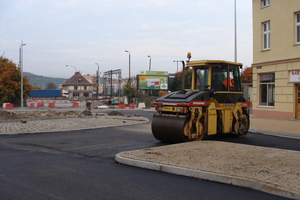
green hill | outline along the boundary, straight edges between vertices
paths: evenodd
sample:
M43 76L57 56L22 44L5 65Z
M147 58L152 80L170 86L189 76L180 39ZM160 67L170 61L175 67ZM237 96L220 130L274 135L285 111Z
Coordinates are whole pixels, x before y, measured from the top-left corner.
M32 85L40 86L42 88L40 89L45 89L45 88L47 84L52 82L53 83L56 85L57 89L59 89L59 85L63 83L63 81L65 81L68 79L60 78L49 77L38 75L37 75L27 72L23 72L23 76L25 77L26 76L30 79L29 83Z

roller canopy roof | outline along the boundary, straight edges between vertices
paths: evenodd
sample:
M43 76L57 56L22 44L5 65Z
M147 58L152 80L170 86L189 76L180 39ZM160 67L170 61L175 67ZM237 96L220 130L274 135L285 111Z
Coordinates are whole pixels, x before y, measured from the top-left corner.
M187 62L187 66L191 67L196 66L203 66L207 65L220 64L228 64L240 66L243 66L243 64L241 63L234 62L222 60L194 60L196 61L191 61Z

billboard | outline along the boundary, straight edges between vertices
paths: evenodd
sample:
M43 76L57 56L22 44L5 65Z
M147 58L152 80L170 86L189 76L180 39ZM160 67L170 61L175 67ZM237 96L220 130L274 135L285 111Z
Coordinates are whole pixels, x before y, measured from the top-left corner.
M141 90L168 90L169 88L169 84L168 86L169 79L168 72L161 72L155 73L155 71L151 71L150 75L138 75L138 89ZM147 74L149 73L144 73Z

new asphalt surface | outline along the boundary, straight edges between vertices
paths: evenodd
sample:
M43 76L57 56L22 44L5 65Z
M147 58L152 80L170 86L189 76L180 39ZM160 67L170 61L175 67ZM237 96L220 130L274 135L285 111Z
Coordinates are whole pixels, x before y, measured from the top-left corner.
M300 152L296 151L254 146L248 145L214 141L198 141L164 146L147 149L123 152L116 155L115 160L120 163L133 166L175 174L240 186L294 199L300 199ZM96 120L96 122L86 123L85 119L72 118L60 119L35 120L35 123L5 122L0 122L0 134L18 134L44 132L47 128L51 131L98 128L106 126L118 126L149 122L145 119L140 120L136 118L127 119L121 118L117 118L105 121L103 117L99 118L91 118L88 121ZM250 122L250 132L255 133L272 135L297 139L300 139L300 120L276 120L256 118L251 117ZM49 120L55 124L56 130L50 129ZM100 120L104 123L99 125ZM77 126L70 126L71 123Z

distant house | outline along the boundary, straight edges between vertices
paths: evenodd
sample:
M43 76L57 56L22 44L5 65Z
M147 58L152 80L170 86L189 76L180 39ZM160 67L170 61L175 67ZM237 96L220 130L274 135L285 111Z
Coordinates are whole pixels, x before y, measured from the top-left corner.
M103 84L101 84L101 80L102 80L99 75L99 79L97 83L97 77L96 75L92 75L86 74L88 75L83 75L84 78L94 85L93 88L93 94L96 95L97 93L97 85L99 82L98 93L98 94L102 94L103 92Z
M94 84L91 83L85 78L79 73L81 72L75 72L75 74L69 79L62 84L62 90L69 91L69 98L80 99L91 98L93 94L93 90Z

